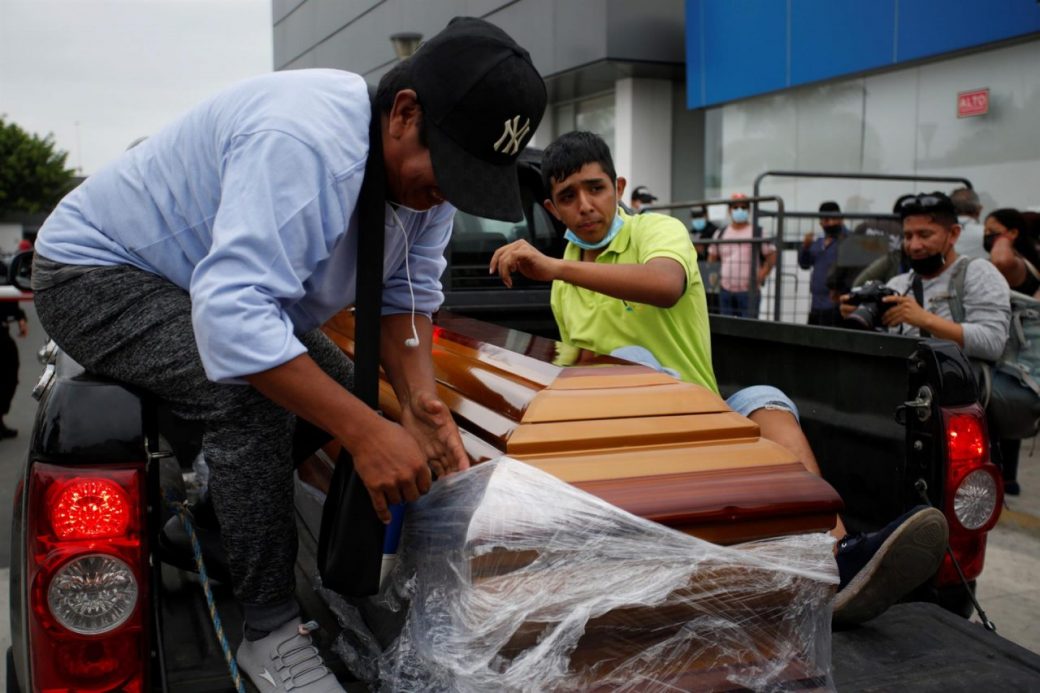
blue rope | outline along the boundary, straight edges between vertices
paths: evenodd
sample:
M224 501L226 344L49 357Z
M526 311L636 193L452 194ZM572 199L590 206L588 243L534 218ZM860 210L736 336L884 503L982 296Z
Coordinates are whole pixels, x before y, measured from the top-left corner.
M233 682L238 693L246 693L243 681L229 643L224 632L202 556L202 550L192 523L190 511L187 506L186 502L175 499L171 496L166 498L167 505L177 513L191 541L194 557L200 580L205 596L210 617L213 624Z

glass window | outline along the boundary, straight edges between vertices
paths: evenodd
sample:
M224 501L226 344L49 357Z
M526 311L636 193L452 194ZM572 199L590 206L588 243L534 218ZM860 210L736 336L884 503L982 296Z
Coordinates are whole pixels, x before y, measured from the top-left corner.
M533 199L524 200L525 219L517 223L500 221L474 216L460 211L456 212L449 248L448 275L444 284L455 290L490 288L501 288L501 278L487 273L493 253L500 247L517 240L526 240L546 255L560 257L562 252L562 235L545 209ZM545 283L536 283L518 275L514 279L514 286L521 286Z
M591 131L601 136L612 151L615 147L615 98L612 92L611 93L577 102L576 106L575 121L576 129Z
M555 106L553 118L556 136L575 130L585 130L593 132L602 137L612 151L615 145L615 96L612 91L601 95L576 101L569 102Z

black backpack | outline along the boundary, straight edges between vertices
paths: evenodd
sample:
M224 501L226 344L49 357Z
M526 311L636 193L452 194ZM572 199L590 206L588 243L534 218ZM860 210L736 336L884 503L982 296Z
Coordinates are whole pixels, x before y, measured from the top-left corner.
M1010 295L1011 319L1008 338L1003 353L995 363L976 362L980 373L983 404L987 410L993 430L991 434L994 438L1017 439L1033 437L1040 431L1040 300L1011 290ZM950 307L953 320L959 323L964 322L965 312L963 302L967 268L976 258L969 258L953 268L950 280Z

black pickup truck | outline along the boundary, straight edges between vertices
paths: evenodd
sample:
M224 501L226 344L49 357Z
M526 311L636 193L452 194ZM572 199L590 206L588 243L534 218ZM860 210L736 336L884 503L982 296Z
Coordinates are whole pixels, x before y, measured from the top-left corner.
M147 396L85 372L59 351L51 350L36 392L40 406L13 509L10 593L11 647L7 654L7 691L231 691L222 652L196 578L159 561L156 535L168 516L162 497L190 464L191 453L169 449L167 441L191 438ZM998 519L1002 496L999 475L988 459L985 426L970 365L950 343L802 326L712 317L716 374L724 395L746 384L771 383L785 390L800 406L803 424L827 480L845 501L844 517L852 528L871 529L926 499L944 512L951 526L951 551L969 584L983 571L986 535ZM833 634L832 682L841 690L1026 690L1040 685L1040 657L964 619L971 605L950 556L934 578L912 598L864 627ZM510 451L528 392L536 393L560 373L551 363L555 344L542 337L445 312L437 316L438 380L448 393L469 454L477 461ZM508 225L459 215L445 278L446 310L544 332L547 328L547 288L530 285L507 291L487 276L486 257L501 243L523 237L557 255L562 245L560 229L541 207L536 165L528 159L521 180L528 216L522 224ZM329 472L327 455L301 469L298 499L300 538L297 595L307 615L326 625L318 644L329 649L339 626L314 581L321 508L313 491ZM230 639L237 641L241 622L226 585L215 584L214 601ZM463 349L492 363L486 378L452 365ZM711 507L708 497L703 516L730 517L732 506ZM332 651L325 653L346 683L352 678ZM107 575L105 585L80 579L87 575Z

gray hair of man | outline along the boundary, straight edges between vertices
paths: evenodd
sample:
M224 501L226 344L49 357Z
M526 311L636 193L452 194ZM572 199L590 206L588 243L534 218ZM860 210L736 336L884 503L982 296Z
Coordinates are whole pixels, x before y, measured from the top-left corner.
M969 216L978 218L982 210L982 205L979 197L975 191L969 188L962 187L956 189L951 193L950 198L958 215Z

